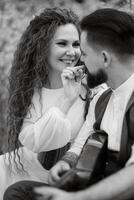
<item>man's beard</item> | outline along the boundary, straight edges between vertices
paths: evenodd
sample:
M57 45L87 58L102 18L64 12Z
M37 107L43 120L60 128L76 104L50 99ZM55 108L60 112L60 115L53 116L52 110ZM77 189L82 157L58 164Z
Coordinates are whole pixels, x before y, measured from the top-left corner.
M103 83L107 82L108 78L108 77L105 71L101 69L99 69L98 72L97 72L93 74L91 74L88 70L87 73L87 84L89 88L93 88Z

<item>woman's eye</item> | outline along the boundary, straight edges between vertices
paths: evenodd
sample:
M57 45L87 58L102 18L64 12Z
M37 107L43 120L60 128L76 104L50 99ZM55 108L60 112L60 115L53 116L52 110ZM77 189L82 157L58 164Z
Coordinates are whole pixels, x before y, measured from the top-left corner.
M64 42L58 42L57 44L60 46L65 46L67 44Z
M78 42L77 42L72 45L75 47L80 47L80 43Z

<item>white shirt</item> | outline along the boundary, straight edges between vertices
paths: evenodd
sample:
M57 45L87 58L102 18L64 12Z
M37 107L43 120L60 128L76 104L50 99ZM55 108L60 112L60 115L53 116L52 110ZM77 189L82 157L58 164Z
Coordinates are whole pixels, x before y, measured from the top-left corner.
M108 133L108 145L109 149L116 150L114 151L119 151L120 149L121 137L123 121L125 113L126 108L129 100L134 90L134 73L130 78L117 88L118 89L113 90L113 92L108 103L105 113L102 120L100 128Z
M42 88L41 97L39 95L37 91L35 91L32 101L32 105L29 108L31 113L25 118L23 126L19 138L22 143L24 147L19 148L19 154L20 158L16 157L16 162L21 161L26 172L22 171L18 172L16 169L16 164L14 161L14 156L13 151L11 157L12 169L12 173L10 173L9 166L8 153L4 155L0 155L0 200L3 199L3 194L6 188L10 185L18 181L27 180L32 180L47 183L48 179L48 170L44 169L40 163L37 158L38 152L50 150L64 146L68 142L74 140L83 124L84 120L84 104L86 103L79 98L77 100L70 109L67 115L64 115L56 105L57 100L61 97L63 92L63 88L59 89L54 89L56 90L50 89Z
M66 115L60 111L60 110L56 105L57 102L59 98L62 98L63 90L63 88L59 89L52 89L42 88L41 95L40 97L39 94L36 90L35 92L32 101L32 106L30 107L30 111L24 121L22 129L19 136L19 139L23 145L34 152L38 153L42 151L47 151L62 147L68 143L69 141L73 141L83 124L84 120L84 106L85 102L78 98L74 104L72 106Z
M107 132L108 136L108 148L112 150L119 151L120 149L121 137L123 121L124 116L127 104L134 90L134 73L131 77L116 89L115 90L114 89L109 101L105 112L101 123L100 128L106 132ZM80 135L87 135L87 129L88 131L88 135L90 135L93 131L93 126L95 122L95 106L97 101L102 93L102 90L101 92L94 96L93 100L91 101L87 117L83 127L80 132L79 137L80 139ZM74 146L69 150L78 154L80 153L80 148L79 150L75 147L78 145L74 143ZM132 154L130 160L127 162L129 163L134 161L134 144L132 147ZM86 142L86 138L85 136L85 140ZM83 143L84 145L84 140Z

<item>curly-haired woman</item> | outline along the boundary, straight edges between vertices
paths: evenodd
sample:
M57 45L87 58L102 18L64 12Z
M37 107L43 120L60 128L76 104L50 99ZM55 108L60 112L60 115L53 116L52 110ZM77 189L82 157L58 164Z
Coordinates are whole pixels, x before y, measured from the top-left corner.
M8 154L7 152L4 160L2 155L0 158L0 169L1 173L0 188L2 194L7 186L19 180L33 180L47 183L48 170L55 164L68 149L73 142L82 126L84 121L84 110L85 102L82 97L86 96L87 94L85 87L81 86L82 72L83 66L76 66L81 55L79 38L80 34L79 33L78 18L73 12L66 9L53 8L44 10L40 15L35 17L30 23L21 38L14 56L14 58L9 79L9 97L8 120L8 143L7 148Z
M9 97L8 120L8 138L7 151L10 153L6 153L5 159L1 155L0 160L1 181L0 179L0 193L2 194L7 186L17 181L26 179L31 180L36 180L46 182L47 178L47 172L44 168L49 169L63 154L69 147L70 143L74 140L82 125L84 120L83 115L83 111L84 101L78 96L81 92L81 69L83 66L74 67L77 63L81 55L79 39L79 33L78 18L72 11L65 9L54 8L45 9L40 15L34 17L24 32L20 40L16 50L9 78ZM47 152L44 157L41 152ZM44 167L39 163L43 161ZM56 151L51 151L51 150L59 149Z

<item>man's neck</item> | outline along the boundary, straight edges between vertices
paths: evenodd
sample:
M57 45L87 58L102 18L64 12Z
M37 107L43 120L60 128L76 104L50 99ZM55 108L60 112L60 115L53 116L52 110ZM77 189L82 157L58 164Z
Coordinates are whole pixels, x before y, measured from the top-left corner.
M118 66L117 69L115 66L114 70L109 71L111 70L109 70L108 77L108 84L112 89L116 89L117 88L130 78L131 75L134 74L134 64L132 68L130 66L129 68L124 66L123 67L121 66L122 67Z

